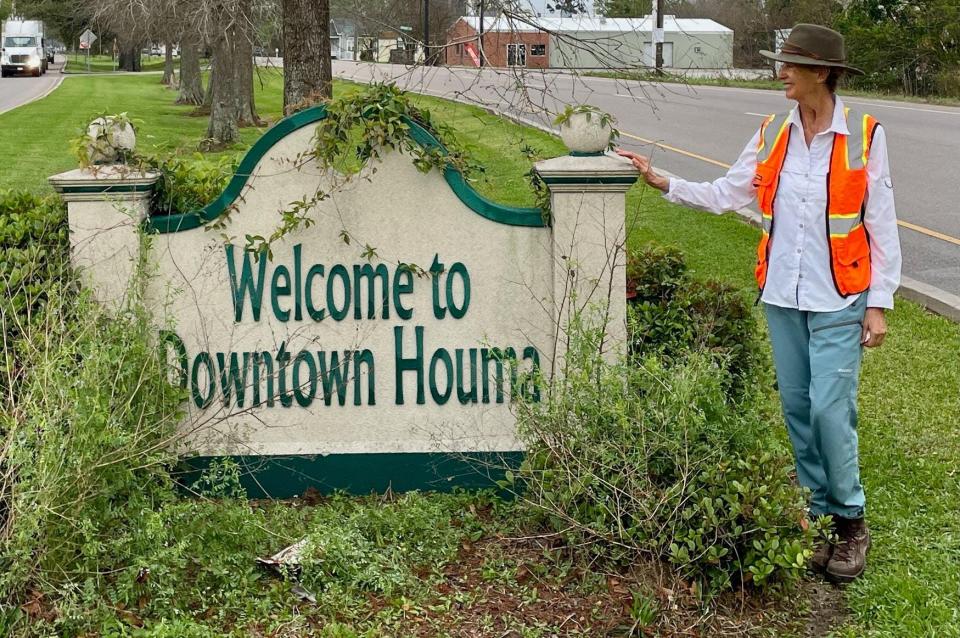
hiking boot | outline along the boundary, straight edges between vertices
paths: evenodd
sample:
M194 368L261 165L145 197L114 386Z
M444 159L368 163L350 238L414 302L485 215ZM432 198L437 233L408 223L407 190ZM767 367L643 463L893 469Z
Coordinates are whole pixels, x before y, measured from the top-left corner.
M848 519L836 516L836 527L838 539L834 547L833 553L827 564L825 572L829 580L839 583L849 583L861 575L865 569L866 563L866 556L871 543L869 531L865 522L864 518Z
M810 560L810 569L818 573L823 573L826 569L828 563L832 556L834 549L834 545L836 538L834 533L835 527L833 521L824 517L817 517L823 527L814 542L814 553Z

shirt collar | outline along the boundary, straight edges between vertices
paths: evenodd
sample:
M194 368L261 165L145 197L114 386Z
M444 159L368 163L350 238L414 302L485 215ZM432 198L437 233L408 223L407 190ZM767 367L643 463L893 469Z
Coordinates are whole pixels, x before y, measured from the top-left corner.
M844 111L845 107L839 96L835 96L835 105L832 122L829 128L825 132L832 132L846 135L850 135ZM794 106L789 115L788 122L797 126L798 129L802 130L802 124L800 115L799 106Z

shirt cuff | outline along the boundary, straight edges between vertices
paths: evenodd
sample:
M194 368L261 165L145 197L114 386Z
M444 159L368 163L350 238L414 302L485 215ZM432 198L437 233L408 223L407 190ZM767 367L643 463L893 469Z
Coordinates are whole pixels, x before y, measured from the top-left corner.
M894 305L894 301L893 294L889 292L869 290L867 294L867 306L872 307L888 309L893 309Z
M677 201L675 193L675 186L677 183L677 179L670 177L667 178L668 182L668 187L667 191L662 194L662 197L671 202L676 203Z

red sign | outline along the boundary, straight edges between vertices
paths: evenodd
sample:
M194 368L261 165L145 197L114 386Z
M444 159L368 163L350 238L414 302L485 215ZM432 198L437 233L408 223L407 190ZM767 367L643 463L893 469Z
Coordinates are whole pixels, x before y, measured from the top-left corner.
M472 43L468 43L464 45L467 52L470 56L475 66L480 67L480 59L477 51L475 47Z
M78 47L82 50L89 49L91 45L87 42L81 41Z

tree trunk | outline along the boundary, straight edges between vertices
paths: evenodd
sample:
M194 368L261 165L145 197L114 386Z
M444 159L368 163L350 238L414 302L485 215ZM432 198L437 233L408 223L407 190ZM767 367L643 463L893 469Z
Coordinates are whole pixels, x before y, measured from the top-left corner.
M124 48L120 53L119 60L119 69L124 71L133 72L139 72L141 69L141 57L139 44Z
M329 30L329 0L282 0L282 23L284 62L284 113L289 114L307 107L320 100L329 100L332 96L332 77Z
M253 34L251 18L251 0L241 0L238 4L235 27L232 31L232 39L234 58L234 68L236 75L237 99L237 122L239 126L255 126L263 124L256 111L254 95Z
M210 84L211 99L209 124L207 132L208 146L221 147L232 144L238 140L239 134L237 123L237 88L235 66L233 58L233 44L229 35L230 27L216 36L213 42L213 51L211 67ZM227 19L220 23L226 25Z
M173 44L169 39L164 42L165 52L164 70L161 83L168 86L172 86L174 82L174 66L172 49L173 51Z
M209 113L212 105L214 84L212 76L213 72L212 64L213 66L212 53L211 56L211 70L210 77L208 80L208 84L204 96L203 103L201 107L201 110Z
M200 64L200 53L196 35L186 30L181 37L180 60L180 83L177 104L202 105L204 97Z

